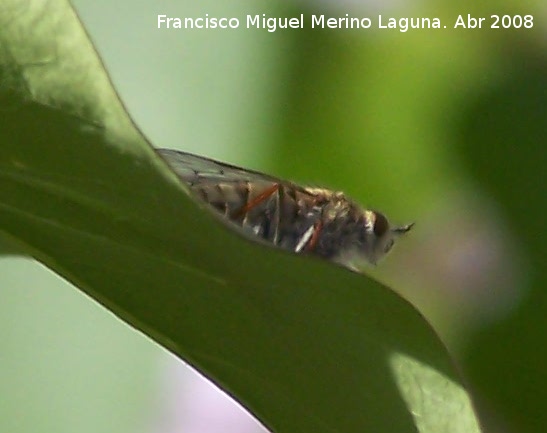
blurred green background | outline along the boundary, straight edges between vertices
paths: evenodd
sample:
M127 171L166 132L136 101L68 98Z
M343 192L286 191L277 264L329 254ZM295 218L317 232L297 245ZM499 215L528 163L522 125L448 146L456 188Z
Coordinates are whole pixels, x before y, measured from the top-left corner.
M125 104L138 125L155 146L182 149L304 183L342 190L363 204L383 211L396 223L416 222L415 229L372 274L413 302L435 326L459 364L474 392L488 431L540 432L547 423L547 290L545 233L547 149L547 6L540 0L448 4L428 1L412 7L395 3L307 1L232 2L208 1L118 2L79 0L74 3ZM40 265L22 258L2 258L0 265L0 432L148 432L183 431L193 433L254 430L185 426L185 418L174 420L167 407L189 407L168 385L179 375L185 376L190 400L196 395L196 385L180 362ZM534 15L533 29L502 29L382 30L234 30L157 30L157 14L196 17L206 15L244 18L245 14L266 14L277 17L325 13L330 16L437 17L450 28L459 14L485 18L493 14Z

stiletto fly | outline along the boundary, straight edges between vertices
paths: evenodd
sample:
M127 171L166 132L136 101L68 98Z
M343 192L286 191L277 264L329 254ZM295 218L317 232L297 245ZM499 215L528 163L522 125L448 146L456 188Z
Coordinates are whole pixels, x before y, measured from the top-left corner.
M312 254L338 263L356 271L365 263L374 264L392 248L396 238L408 232L414 223L398 227L392 227L385 216L380 212L364 209L346 197L343 193L321 188L305 187L264 174L188 153L166 149L156 150L197 198L205 202L228 221L230 226L251 239L264 242L297 253Z

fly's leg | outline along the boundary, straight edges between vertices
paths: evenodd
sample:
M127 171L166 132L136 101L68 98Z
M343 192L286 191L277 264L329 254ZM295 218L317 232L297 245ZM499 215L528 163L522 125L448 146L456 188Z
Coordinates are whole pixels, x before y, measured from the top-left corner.
M268 188L256 197L247 203L238 210L237 211L234 216L235 218L239 218L243 216L254 208L262 203L270 197L280 189L280 184L277 183Z
M308 251L312 251L314 250L318 240L323 227L323 225L321 220L319 220L313 227L314 229L308 244L307 245L307 249Z
M306 251L313 251L317 243L320 233L322 229L323 225L321 221L317 221L317 222L309 227L304 233L300 239L296 247L295 248L295 252L299 253L306 247Z

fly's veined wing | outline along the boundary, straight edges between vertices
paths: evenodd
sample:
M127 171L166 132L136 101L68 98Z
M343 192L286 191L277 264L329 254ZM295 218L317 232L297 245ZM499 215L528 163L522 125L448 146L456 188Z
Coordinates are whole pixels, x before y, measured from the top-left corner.
M249 170L216 161L211 159L180 151L168 149L157 149L157 152L164 158L179 177L191 186L196 186L202 183L220 183L243 182L273 182L278 183L280 180L262 173Z
M317 222L322 209L317 205L320 197L324 202L324 197L311 192L290 182L284 181L262 173L230 165L192 154L168 149L158 149L157 151L166 161L181 179L186 182L195 196L212 206L219 213L253 239L267 242L293 251L302 249L302 239L308 239L311 235L310 228Z

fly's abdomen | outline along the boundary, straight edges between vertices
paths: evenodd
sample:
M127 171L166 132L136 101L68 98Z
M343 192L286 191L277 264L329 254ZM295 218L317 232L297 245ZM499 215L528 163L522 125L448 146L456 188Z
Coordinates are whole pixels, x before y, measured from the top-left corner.
M208 182L203 182L198 184L191 186L191 190L195 193L197 197L209 204L219 212L228 217L236 211L244 206L247 202L248 192L244 182L232 183L228 184L224 183Z
M301 200L298 200L297 193L281 184L270 182L256 182L240 181L242 182L218 183L201 183L191 187L192 191L201 199L208 203L225 218L242 229L244 233L261 239L282 248L294 250L301 236L318 217L320 211L311 209Z

